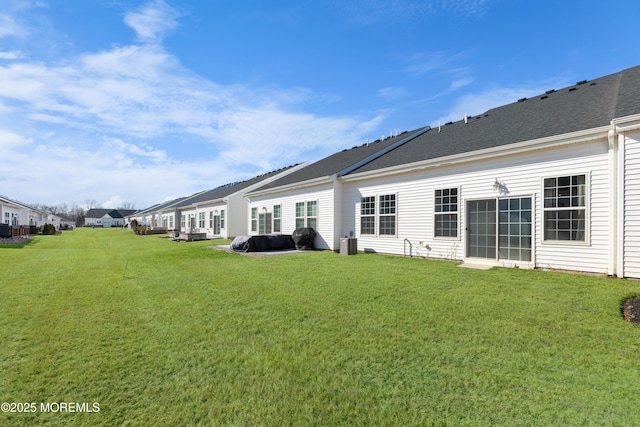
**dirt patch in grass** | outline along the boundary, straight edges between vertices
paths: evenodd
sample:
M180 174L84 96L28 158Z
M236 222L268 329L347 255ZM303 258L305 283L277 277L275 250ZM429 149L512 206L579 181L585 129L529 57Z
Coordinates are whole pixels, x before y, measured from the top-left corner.
M621 314L623 319L631 323L640 324L640 297L635 297L624 300L621 304Z

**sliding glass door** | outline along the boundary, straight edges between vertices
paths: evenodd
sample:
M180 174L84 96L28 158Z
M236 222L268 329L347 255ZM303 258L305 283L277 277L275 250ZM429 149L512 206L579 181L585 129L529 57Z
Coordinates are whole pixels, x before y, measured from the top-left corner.
M532 202L530 196L521 198L504 198L467 201L466 251L467 257L494 259L531 261L532 227Z

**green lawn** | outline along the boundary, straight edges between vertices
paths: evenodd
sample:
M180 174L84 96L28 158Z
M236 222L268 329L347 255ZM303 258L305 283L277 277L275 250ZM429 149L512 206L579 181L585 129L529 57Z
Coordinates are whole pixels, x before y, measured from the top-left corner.
M472 270L457 268L454 263L371 254L344 257L327 251L266 258L251 258L205 248L215 242L174 243L155 236L136 236L125 230L80 229L57 236L42 236L22 248L0 250L0 402L37 403L37 413L0 413L0 425L210 425L327 426L494 425L517 426L567 425L618 426L640 424L640 327L620 320L619 303L626 297L640 295L640 282L588 276L512 269ZM40 402L98 402L99 413L40 413Z

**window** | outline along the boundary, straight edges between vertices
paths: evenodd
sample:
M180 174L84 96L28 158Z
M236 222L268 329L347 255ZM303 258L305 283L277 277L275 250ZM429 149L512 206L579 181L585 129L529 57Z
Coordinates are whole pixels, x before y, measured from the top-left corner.
M303 202L297 202L295 210L296 214L296 218L295 225L296 229L300 228L304 228L305 220L304 216L305 210L305 203Z
M396 235L396 194L386 195L379 196L379 235Z
M210 211L209 214L209 228L214 228L213 219L213 211Z
M396 236L396 194L389 195L371 196L364 196L361 198L360 213L360 235L376 235L377 229L377 235Z
M317 229L317 201L311 201L307 202L307 227L310 228Z
M276 233L280 233L281 231L281 205L274 205L273 208L273 232Z
M375 197L373 196L361 197L361 214L360 233L363 235L375 235Z
M10 222L10 214L9 212L5 212L5 224L9 224Z
M198 223L198 227L201 228L205 228L205 212L199 212L198 219L199 219Z
M220 215L214 215L213 218L213 234L216 235L220 235L221 229L221 219Z
M186 218L184 215L181 215L181 228L185 228L185 224Z
M225 210L223 209L221 210L220 211L220 225L221 229L225 229Z
M317 229L317 215L318 201L310 201L306 202L296 202L296 229L306 227L310 228Z
M258 217L257 208L251 208L251 231L253 232L257 232L258 228L258 222L257 224Z
M169 221L169 229L173 229L173 222L174 218L172 214L171 216L168 217Z
M434 237L458 237L458 188L451 188L449 189L443 189L435 190L434 209Z
M554 178L547 178L543 180L544 192L543 210L544 236L544 241L569 241L586 242L586 175L573 175Z

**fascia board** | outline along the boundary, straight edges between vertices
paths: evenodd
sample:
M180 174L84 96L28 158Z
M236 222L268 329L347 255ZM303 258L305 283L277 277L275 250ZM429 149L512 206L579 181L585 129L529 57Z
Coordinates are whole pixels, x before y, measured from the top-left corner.
M534 150L591 141L600 138L606 138L611 126L601 127L560 135L521 142L449 156L442 157L418 162L408 163L377 170L347 175L339 178L342 182L355 181L365 179L415 171L467 162L482 160L498 156L516 154Z
M330 176L325 176L316 178L309 180L297 182L277 187L245 194L245 197L249 198L254 197L261 197L267 195L275 194L305 188L331 183L332 181Z
M640 128L640 113L635 115L627 116L619 118L613 119L611 122L617 131L626 132Z

